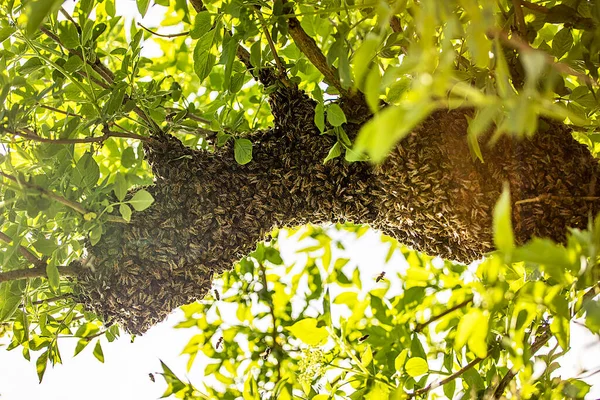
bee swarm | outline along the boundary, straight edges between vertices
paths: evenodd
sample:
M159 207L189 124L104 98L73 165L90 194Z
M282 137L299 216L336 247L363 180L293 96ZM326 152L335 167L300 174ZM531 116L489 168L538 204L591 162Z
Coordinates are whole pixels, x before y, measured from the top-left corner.
M234 162L232 141L214 152L192 150L172 136L164 135L146 145L146 155L155 176L155 184L147 189L156 199L151 208L134 214L130 225L112 224L99 243L88 248L92 266L82 267L79 279L80 301L107 320L119 322L130 333L141 334L177 307L203 297L210 291L213 276L230 268L275 226L345 221L369 224L417 250L467 263L492 250L491 214L504 182L509 182L512 196L515 236L520 244L534 235L564 241L567 227L586 227L589 216L597 212L597 202L581 198L596 195L595 180L598 173L598 164L586 147L575 142L566 126L542 119L540 130L533 138L519 141L502 138L491 148L481 141L484 163L472 158L466 139L468 110L436 111L395 148L383 164L375 167L367 163L348 163L338 158L322 164L336 138L320 134L314 123L314 103L298 89L280 88L270 97L276 127L248 135L253 143L253 161L243 166ZM355 121L365 120L364 103L348 101L339 103ZM351 138L356 135L359 124L347 123L346 129ZM544 195L536 201L514 204L518 200L531 199Z

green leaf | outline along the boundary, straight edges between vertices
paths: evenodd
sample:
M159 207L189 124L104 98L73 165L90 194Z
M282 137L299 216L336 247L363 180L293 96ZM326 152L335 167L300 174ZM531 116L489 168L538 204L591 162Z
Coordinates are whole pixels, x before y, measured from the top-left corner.
M316 346L320 344L326 340L328 336L327 330L322 327L317 327L317 320L313 318L306 318L297 322L291 326L285 328L288 330L296 337L302 341L306 344L312 346Z
M335 158L340 156L341 154L341 146L339 142L336 142L329 151L327 156L324 160L323 162L324 164L328 161Z
M122 152L121 159L121 163L125 168L129 168L133 167L136 163L136 158L134 150L132 147L128 147Z
M119 205L119 211L121 215L125 221L130 222L131 218L132 212L131 208L126 204L125 205L124 203Z
M405 369L408 375L414 378L426 374L429 370L428 364L425 359L418 357L413 357L408 360L405 365Z
M514 247L514 240L512 224L512 216L510 195L510 191L508 185L505 185L503 191L494 208L493 215L493 235L494 243L497 249L505 253L510 253Z
M333 127L341 126L342 124L347 122L346 117L341 107L337 104L333 103L328 107L327 112L327 120Z
M488 326L489 318L479 309L471 309L466 315L461 318L457 328L454 345L454 349L458 351L466 344L468 344L469 348L477 356L481 358L485 358L487 354L487 344Z
M379 36L373 33L369 33L361 45L355 53L352 62L353 66L354 78L359 87L364 87L360 84L366 75L370 67L372 59L375 57L381 40Z
M591 332L596 334L600 334L600 301L596 300L588 300L584 305L584 309L586 313L585 316L585 324Z
M99 178L99 167L93 157L91 153L87 152L78 161L72 173L72 181L74 184L83 188L90 188L96 185Z
M93 353L94 357L100 361L102 363L104 363L104 356L100 340L98 340L94 348Z
M210 30L212 26L210 13L207 11L201 11L196 15L193 28L190 32L190 37L193 39L197 39L206 34Z
M397 371L402 371L406 362L408 354L408 349L403 349L395 359L394 364L396 372Z
M144 17L148 10L150 2L150 0L136 0L136 2L137 8L140 14Z
M413 128L429 115L434 108L434 104L428 101L421 104L412 104L406 107L396 106L389 106L377 114L364 125L361 129L355 143L355 150L360 153L366 151L373 162L381 162L395 145L400 140L410 133Z
M77 356L90 342L91 341L85 338L83 338L79 340L77 344L74 352L74 356Z
M154 202L154 198L149 192L143 189L136 192L132 198L127 202L137 211L142 211L148 208Z
M51 256L53 252L58 246L54 240L42 237L36 241L32 244L35 249L40 253L45 256Z
M193 52L194 70L201 82L209 75L216 62L216 56L211 53L216 33L216 29L214 28L202 36L197 42Z
M244 165L248 163L252 160L252 143L250 140L243 138L239 139L239 138L234 141L234 157L237 163L241 165Z
M63 0L35 0L27 4L26 12L27 20L26 30L28 35L34 34L39 28L49 14L57 10L63 2Z
M48 354L49 350L47 350L40 354L40 355L36 361L36 370L39 380L40 384L41 383L47 366L48 356Z
M125 178L121 173L117 173L113 189L115 195L119 201L123 201L127 193L127 184Z
M9 281L0 283L0 321L8 321L17 310L22 300L22 293L23 293L18 281Z
M70 49L74 49L78 47L80 43L79 42L79 35L75 25L68 23L61 32L59 36L64 46ZM81 60L78 56L77 59Z
M320 102L316 105L315 110L315 112L314 121L320 132L324 132L325 128L325 119L324 108L323 104Z
M570 27L563 27L552 39L552 51L553 55L559 59L571 49L573 45L573 36Z
M373 360L373 353L370 345L367 345L361 356L361 362L364 367L367 367Z
M55 291L59 286L60 282L60 275L58 269L56 265L48 264L46 267L46 272L51 289L52 287Z

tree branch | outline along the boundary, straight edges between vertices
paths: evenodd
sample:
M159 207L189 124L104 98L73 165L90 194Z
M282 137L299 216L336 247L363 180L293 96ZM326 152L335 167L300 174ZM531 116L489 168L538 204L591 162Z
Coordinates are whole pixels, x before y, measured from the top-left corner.
M288 22L289 32L298 48L320 72L324 75L325 79L329 82L343 95L347 95L348 91L343 88L337 76L337 71L335 68L328 65L326 59L314 39L307 34L301 26L299 20L295 17L289 17Z
M281 81L287 88L292 86L287 77L287 74L285 69L281 63L281 61L278 56L276 48L269 31L263 16L259 8L257 6L256 13L259 19L273 56L277 67L279 71L279 77Z
M600 197L594 196L559 196L548 194L543 194L536 197L532 198L515 201L514 205L519 205L531 203L536 203L541 202L547 200L564 200L569 199L574 200L595 201L599 201Z
M0 170L0 176L8 179L18 184L19 185L38 192L43 195L64 205L82 214L87 214L88 212L81 204L71 201L55 193L41 187L37 185L22 181L16 177L5 173Z
M555 62L553 56L550 55L540 50L534 48L528 43L516 35L509 36L505 31L497 28L492 28L488 30L488 36L497 38L508 47L516 50L523 54L535 52L539 52L544 55L547 64L554 68L554 69L560 73L575 76L580 78L588 84L595 86L598 86L598 82L585 74L577 71L565 63L559 62Z
M38 104L39 107L53 111L59 113L69 116L71 116L79 118L83 118L81 115L74 113L66 111L61 110L57 108L43 104L39 103L41 104Z
M526 24L524 18L523 11L521 5L521 0L512 0L513 8L516 22L521 38L525 39L526 37L527 29Z
M178 37L185 36L189 35L190 31L180 32L182 33L166 34L161 34L150 29L138 22L137 24L143 29L153 35L164 38L173 38Z
M442 380L432 383L424 388L420 389L408 394L408 398L412 398L416 396L424 394L454 380L459 377L465 372L473 367L480 362L484 360L484 359L477 357L459 370Z
M473 301L472 297L456 305L437 315L431 317L430 319L423 323L419 323L416 325L415 332L421 332L425 327L434 322L440 319L454 311L455 311L469 304Z
M520 0L521 4L526 8L534 11L540 13L545 14L549 13L549 9L546 7L542 5L534 3L524 0Z
M21 269L3 272L0 272L0 283L10 281L27 279L31 278L44 277L47 275L45 266L37 266L39 267L25 269ZM74 267L68 266L59 266L59 271L61 275L66 276L77 276L77 271Z
M106 130L102 136L82 138L78 139L53 139L41 137L32 132L15 132L8 130L3 130L12 135L17 136L37 142L57 144L67 144L90 143L101 143L112 137L119 138L125 138L134 139L146 142L153 140L152 138L147 137L131 133L117 132Z
M22 256L28 260L32 264L36 266L40 267L45 265L44 261L40 259L29 250L17 243L18 250ZM14 241L11 237L1 232L0 233L0 240L2 240L9 244Z

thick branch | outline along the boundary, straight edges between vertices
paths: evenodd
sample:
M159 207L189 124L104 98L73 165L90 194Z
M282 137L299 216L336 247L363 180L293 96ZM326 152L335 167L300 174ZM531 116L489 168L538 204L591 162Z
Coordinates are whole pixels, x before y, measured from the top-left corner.
M38 267L26 269L22 269L3 272L0 272L0 283L3 282L33 278L42 277L46 277L46 266L38 266ZM77 275L76 269L70 266L60 266L59 269L60 274L64 276L73 276Z
M549 9L546 7L542 5L534 3L524 0L520 0L521 4L526 8L534 11L540 13L545 14L549 13Z
M31 264L38 266L42 266L46 264L31 252L31 251L20 245L16 245L18 246L18 250L22 256L28 260ZM13 240L12 238L5 234L1 232L0 233L0 240L2 240L9 244L14 241Z
M290 17L288 20L289 31L296 45L299 49L309 60L324 76L326 80L330 83L343 95L347 95L348 94L347 90L342 87L337 75L337 70L333 67L328 65L326 59L314 39L307 34L301 26L299 20L295 17Z

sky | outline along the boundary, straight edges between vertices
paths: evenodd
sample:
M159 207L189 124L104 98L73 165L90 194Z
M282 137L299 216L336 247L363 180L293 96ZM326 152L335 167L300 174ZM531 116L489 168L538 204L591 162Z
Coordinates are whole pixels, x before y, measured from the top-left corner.
M156 382L152 382L148 374L160 371L160 360L164 361L180 378L188 377L196 386L203 381L201 367L202 358L199 356L190 372L186 371L187 357L179 355L189 339L197 333L196 329L176 329L172 328L184 317L180 310L175 310L166 320L152 328L144 335L136 338L132 344L129 335L123 335L111 344L102 338L105 364L98 362L92 354L93 346L88 346L78 357L72 358L77 339L63 339L59 344L64 363L47 369L43 382L39 385L34 362L25 361L19 349L8 352L0 346L0 400L78 400L82 398L89 400L105 400L158 399L167 387L162 378L156 376ZM592 370L600 368L600 340L574 322L571 326L571 351L563 360L559 372L563 378L575 376L585 369ZM384 266L384 258L387 252L387 245L380 242L376 234L370 233L357 240L346 238L345 248L351 249L350 257L362 270L363 275L385 270L392 274L404 267L402 260L394 259ZM163 16L163 8L154 6L141 22L146 26L156 27ZM117 13L130 18L137 15L135 1L129 0L117 2ZM286 263L293 262L295 243L283 240L280 245ZM586 380L595 385L587 399L600 399L600 373ZM152 56L156 48L146 42L146 56ZM65 3L65 8L72 9L74 2L70 0Z

